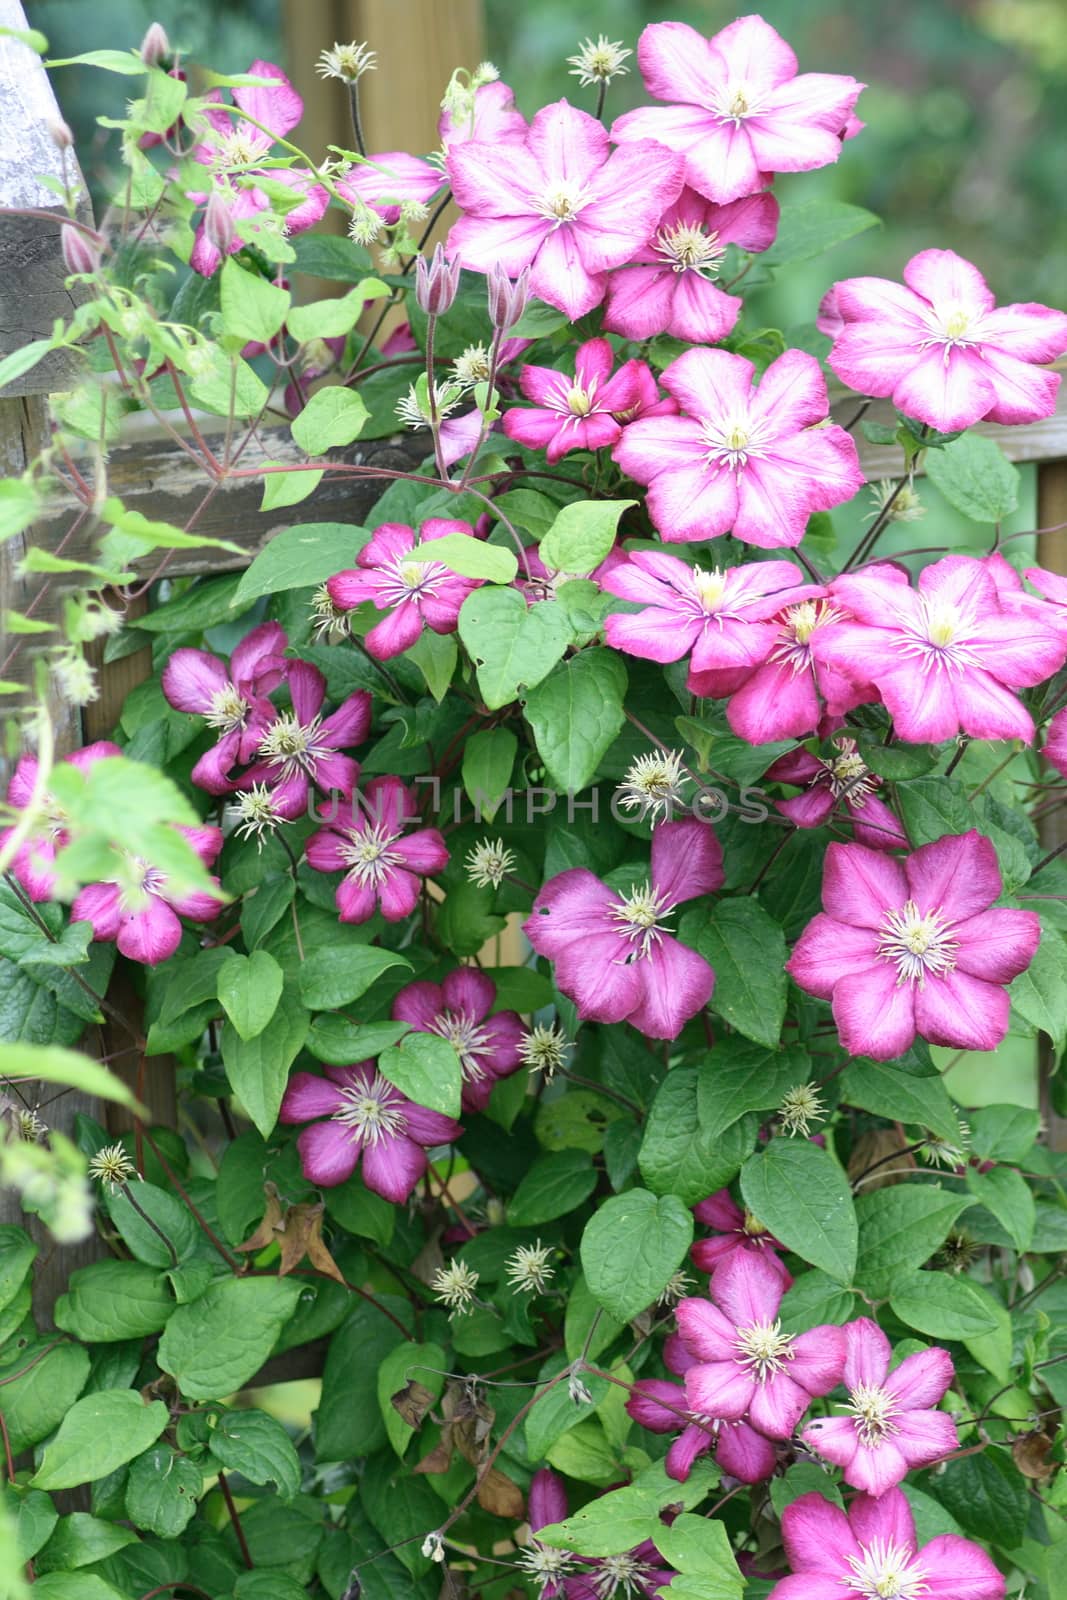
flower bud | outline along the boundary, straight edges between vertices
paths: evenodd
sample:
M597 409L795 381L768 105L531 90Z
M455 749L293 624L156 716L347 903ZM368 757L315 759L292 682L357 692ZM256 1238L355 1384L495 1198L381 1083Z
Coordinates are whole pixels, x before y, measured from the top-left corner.
M439 243L435 247L432 259L428 262L423 256L419 258L416 265L416 282L415 291L417 303L426 314L436 316L448 311L454 300L458 289L460 268L459 262L449 263L445 256L443 246Z
M100 268L100 246L88 235L80 229L70 224L64 224L60 231L62 255L68 271L73 274L93 274Z
M147 67L156 66L171 57L171 47L166 31L159 22L153 22L146 31L140 47L141 58Z
M224 256L229 254L235 238L235 229L230 205L219 191L215 189L209 198L204 216L204 232L209 242Z
M506 332L518 322L526 307L528 295L529 267L525 268L513 283L497 262L488 273L488 304L490 319L495 329Z
M47 123L48 130L53 141L57 148L64 151L73 147L74 137L69 125L59 116L48 118Z

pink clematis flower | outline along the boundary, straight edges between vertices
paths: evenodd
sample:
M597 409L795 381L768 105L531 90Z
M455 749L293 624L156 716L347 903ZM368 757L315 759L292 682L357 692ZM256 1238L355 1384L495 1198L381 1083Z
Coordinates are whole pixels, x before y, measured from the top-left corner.
M660 382L683 408L681 416L647 418L627 426L613 456L627 475L648 486L648 512L665 541L705 540L732 530L738 539L765 548L798 545L803 537L808 517L850 499L864 483L854 442L844 429L827 423L828 403L825 381L815 357L790 349L769 366L754 390L755 366L745 358L722 350L690 349L663 371Z
M1036 303L1013 304L996 309L994 297L977 268L951 251L930 249L913 257L903 269L904 285L871 276L838 281L824 323L832 317L843 321L827 363L846 384L865 396L890 397L900 411L944 433L965 428L984 418L1004 425L1031 422L1053 415L1060 377L1035 365L1051 362L1067 351L1067 315Z
M652 1540L645 1540L625 1553L602 1557L571 1557L569 1553L541 1545L535 1535L547 1525L564 1520L568 1514L567 1495L561 1479L550 1469L542 1468L533 1476L528 1497L527 1514L533 1540L519 1559L536 1586L540 1600L652 1600L676 1576L664 1561Z
M272 208L268 194L254 183L257 176L289 187L303 197L284 217L286 233L300 233L320 221L329 204L329 194L307 174L283 167L263 168L262 163L271 154L275 139L292 131L303 114L303 101L279 67L265 60L255 60L248 72L277 81L269 85L234 88L233 103L263 126L259 128L237 115L206 108L204 114L214 134L195 146L192 153L195 160L213 171L215 189L225 197L230 215L234 220L255 216ZM189 264L204 276L212 276L222 263L222 253L209 238L200 222ZM237 235L230 246L230 254L242 248L244 241ZM220 91L208 91L205 99L221 100ZM206 202L207 195L192 195L198 203Z
M893 719L897 735L910 742L940 742L964 732L978 738L1034 738L1034 721L1012 691L1047 680L1064 662L1067 638L1033 610L1002 603L993 574L982 560L953 554L923 569L914 591L901 568L885 563L833 580L830 592L846 606L854 621L840 620L814 643L818 658L858 684L875 684Z
M785 968L806 992L830 1000L843 1047L851 1055L887 1060L905 1053L917 1034L932 1043L964 1049L991 1050L1003 1040L1008 1027L1009 999L1004 986L1028 967L1040 942L1041 924L1034 912L993 907L1003 888L992 841L973 830L921 846L902 863L864 845L831 843L826 852L822 892L823 911L806 926Z
M782 1516L783 1541L792 1572L771 1590L770 1600L874 1600L890 1593L898 1600L1003 1600L1006 1581L985 1550L956 1534L939 1535L919 1549L912 1512L904 1493L894 1486L878 1499L861 1494L852 1499L847 1513L816 1492L803 1495L786 1508Z
M291 664L285 657L288 636L278 623L269 622L258 625L233 649L229 666L207 651L185 647L173 651L162 673L162 688L167 701L178 710L203 716L207 725L219 733L218 742L198 760L191 774L193 782L215 796L231 792L236 786L228 775L234 766L251 761L265 733L278 714L266 696L285 679Z
M223 907L223 899L204 891L176 894L169 888L165 873L123 851L117 878L86 886L77 895L71 908L71 921L90 921L95 941L115 941L119 952L144 965L154 966L174 955L182 935L180 916L203 922L214 918ZM213 826L180 826L176 829L189 843L206 867L214 862L223 844L222 830Z
M845 1325L846 1351L844 1382L848 1390L847 1416L813 1419L800 1435L812 1449L842 1469L846 1483L878 1497L914 1470L931 1464L958 1446L957 1428L949 1415L934 1408L954 1379L954 1367L948 1351L935 1347L908 1356L890 1373L891 1345L882 1330L870 1318L861 1318Z
M625 1407L631 1418L654 1433L677 1434L665 1457L665 1471L675 1481L686 1482L698 1457L712 1452L721 1470L746 1483L762 1482L773 1474L777 1459L774 1443L743 1420L730 1422L698 1416L688 1409L684 1385L667 1380L643 1379L634 1384ZM663 1358L669 1370L683 1378L696 1362L679 1335L667 1339Z
M768 1262L780 1277L785 1290L792 1286L793 1278L777 1252L783 1247L757 1219L737 1205L727 1188L723 1188L691 1208L698 1221L716 1230L716 1236L698 1240L693 1244L690 1254L695 1265L702 1271L711 1274L721 1265L737 1256L754 1255Z
M241 789L264 783L272 789L275 810L282 818L293 819L306 810L313 787L350 797L359 778L359 762L341 753L343 749L359 744L366 738L371 722L371 697L367 691L356 691L325 719L320 715L326 691L326 678L312 664L296 661L289 666L288 683L292 700L292 711L276 714L258 742L256 763L237 781Z
M362 1179L367 1188L395 1204L405 1201L428 1168L427 1149L453 1142L464 1131L453 1119L413 1103L379 1073L371 1059L352 1066L327 1066L323 1078L303 1071L292 1075L278 1115L283 1124L309 1123L296 1140L305 1177L320 1187L334 1187L349 1178L362 1159Z
M780 1274L765 1256L738 1253L715 1270L709 1288L709 1299L684 1299L677 1307L678 1330L695 1363L684 1376L689 1407L698 1415L732 1421L743 1419L770 1439L787 1439L814 1397L826 1394L841 1381L845 1359L845 1338L839 1326L821 1325L796 1336L781 1333L778 1311L785 1287Z
M438 131L442 146L446 152L463 143L470 141L491 144L524 139L528 131L528 123L516 105L513 90L506 84L498 80L479 85L470 99L468 110L463 114L453 111L445 102L438 123Z
M787 601L822 596L826 590L806 584L802 570L788 561L755 561L742 566L707 571L659 551L637 551L599 578L602 588L623 599L644 604L643 611L632 613L610 613L604 622L607 641L616 650L666 664L691 654L690 676L709 671L746 675L765 660L778 639L779 624L773 619Z
M663 146L644 141L609 154L608 134L596 119L562 101L538 111L524 140L499 143L470 141L451 147L446 162L455 197L464 214L450 231L446 250L466 268L487 273L496 262L513 279L530 266L529 291L577 320L604 299L607 271L628 261L653 231L660 215L678 193L682 179L681 160Z
M626 1021L653 1038L675 1038L687 1020L708 1004L714 985L714 972L704 958L677 941L666 931L665 920L680 902L717 890L723 883L722 850L710 826L693 818L659 824L652 833L650 880L625 896L608 887L586 868L571 869L555 876L540 890L523 930L536 952L554 961L557 987L576 1003L581 1019L610 1023Z
M586 341L576 350L574 379L554 368L523 366L519 382L524 396L535 403L531 408L512 408L502 417L502 431L510 438L531 448L544 448L549 464L576 449L592 450L613 445L621 436L623 422L639 411L648 414L649 386L656 397L651 408L658 410L655 380L645 363L631 358L611 376L615 355L607 339L597 338Z
M792 798L774 801L775 808L801 828L819 828L829 820L840 801L851 817L855 839L870 848L888 850L907 849L908 841L896 817L875 792L882 780L866 766L853 739L842 734L832 739L833 754L826 758L817 756L802 747L781 757L768 768L766 777L776 782L801 786L804 792Z
M732 331L741 309L741 299L720 289L715 281L728 245L733 243L748 251L764 251L774 242L780 209L769 191L750 195L725 205L715 205L687 187L659 220L654 237L631 255L631 263L613 274L609 280L603 328L636 340L666 334L694 344L716 344Z
M9 868L25 894L36 903L52 899L55 885L53 866L56 853L68 840L66 828L67 816L57 799L46 790L41 802L40 822L17 849ZM9 807L23 811L31 802L39 768L38 757L25 753L18 758L7 789L6 799ZM109 741L96 741L61 759L85 773L99 760L122 755L121 748ZM0 829L0 848L6 843L13 829Z
M341 922L363 923L379 908L387 921L400 921L416 907L424 877L444 870L450 856L441 833L435 828L405 829L419 815L413 795L397 777L373 778L362 795L362 803L335 801L323 809L326 825L308 838L305 849L308 863L315 871L345 873L334 895Z
M645 28L638 43L638 61L648 92L669 105L638 108L617 118L610 135L625 146L632 139L655 139L684 154L686 182L704 196L722 204L764 188L767 173L807 171L836 162L855 102L864 85L849 77L830 74L797 74L797 59L788 44L758 15L740 17L709 39L681 22L654 23Z
M496 998L496 986L486 974L472 967L462 967L447 975L441 985L422 980L405 987L393 1000L392 1019L407 1022L416 1030L439 1035L451 1044L459 1057L463 1074L463 1108L470 1112L484 1111L496 1082L514 1073L522 1064L521 1047L526 1030L515 1011L503 1011L489 1015Z
M390 151L370 155L365 162L349 167L336 181L338 192L353 205L365 204L376 212L388 226L400 221L402 205L407 201L419 205L428 205L443 186L444 178L439 168L420 158L401 151Z
M413 548L456 533L475 536L468 522L430 517L417 531L409 525L382 523L356 557L356 568L341 571L326 582L333 604L345 611L367 601L387 615L368 632L363 642L369 653L379 660L386 660L411 647L426 627L439 634L455 633L460 609L468 595L483 581L459 576L442 563L422 558L410 559Z

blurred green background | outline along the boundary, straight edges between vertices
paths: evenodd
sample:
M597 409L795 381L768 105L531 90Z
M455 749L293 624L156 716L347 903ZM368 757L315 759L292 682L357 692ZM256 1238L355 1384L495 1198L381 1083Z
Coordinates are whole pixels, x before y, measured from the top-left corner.
M950 245L978 263L1000 298L1067 302L1067 0L895 0L891 6L853 0L765 0L761 12L794 45L803 69L851 73L870 85L859 105L867 130L847 145L837 167L777 181L782 198L832 196L867 206L885 219L886 228L839 247L829 258L792 272L765 308L783 325L805 321L830 279L868 270L894 277L911 253L933 245ZM601 32L632 46L645 23L674 17L712 33L744 8L714 0L534 0L486 0L490 54L527 113L564 94L580 105L593 99L567 72L565 61L581 37ZM222 69L238 70L259 52L284 63L282 9L290 5L299 19L301 0L26 0L29 20L47 34L57 55L139 41L150 20L161 20L176 44ZM60 76L58 89L90 174L107 164L102 135L94 123L122 81L81 69ZM640 77L634 72L611 85L609 107L620 111L641 100ZM435 0L395 0L397 12ZM308 38L311 56L334 41Z

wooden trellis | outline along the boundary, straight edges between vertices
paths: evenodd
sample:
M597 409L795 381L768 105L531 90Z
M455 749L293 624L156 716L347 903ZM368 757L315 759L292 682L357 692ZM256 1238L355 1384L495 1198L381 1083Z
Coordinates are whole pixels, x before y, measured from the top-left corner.
M434 141L432 108L456 61L473 67L483 50L479 0L294 0L287 10L295 77L308 105L307 141L313 148L346 141L343 98L310 74L316 51L338 40L367 39L379 48L390 73L407 73L405 92L370 88L367 111L373 148L431 149ZM44 212L36 217L0 215L0 355L50 331L52 319L71 310L59 244L60 209L40 175L71 176L72 153L62 154L51 131L59 112L34 52L10 37L0 37L0 122L6 135L0 153L0 210ZM283 527L296 520L362 523L388 480L327 474L312 499L293 513L260 511L259 464L303 460L286 427L264 427L242 455L239 467L216 478L214 494L195 522L197 531L238 544L240 555L216 549L175 551L166 560L170 577L210 574L243 566ZM109 492L151 518L185 526L204 495L205 476L186 452L165 435L141 434L111 451L107 466ZM1029 427L978 429L994 437L1011 460L1037 466L1038 561L1047 568L1067 575L1067 384L1055 417ZM44 522L0 547L0 606L54 621L63 595L59 582L20 573L20 557L30 543L91 561L93 539L76 522L80 502L59 488ZM67 386L76 356L52 357L0 392L0 458L5 474L20 473L47 436L47 395ZM61 753L113 729L128 691L150 674L150 652L144 649L100 670L100 698L80 716L58 701L53 709ZM334 453L330 459L392 471L408 470L424 455L424 443L403 435ZM140 1088L159 1123L174 1124L173 1074L166 1058L153 1057L140 1064ZM25 678L40 637L0 631L0 678ZM869 479L900 475L904 463L899 449L860 442L861 460ZM69 1253L37 1277L37 1309L43 1318L76 1259ZM1042 822L1049 848L1067 839L1067 814L1060 808ZM0 25L26 27L18 0L0 0ZM102 1110L72 1094L54 1125L67 1127L76 1109ZM85 1043L101 1057L111 1053L106 1028ZM1041 1082L1047 1114L1049 1060L1046 1056ZM210 447L216 422L208 417L201 428ZM146 579L159 561L157 556L140 564ZM135 1078L137 1062L122 1075ZM888 415L876 405L871 417Z

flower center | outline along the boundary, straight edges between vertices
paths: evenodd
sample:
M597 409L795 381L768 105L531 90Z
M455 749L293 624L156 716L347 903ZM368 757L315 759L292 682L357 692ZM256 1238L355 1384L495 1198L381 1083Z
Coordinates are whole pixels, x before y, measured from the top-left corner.
M904 654L920 658L923 673L950 669L960 672L979 664L970 647L969 641L977 626L974 616L944 597L924 595L920 597L920 614L918 618L909 618L904 621L901 647Z
M767 1230L760 1220L750 1212L746 1210L740 1231L749 1238L755 1238L767 1235Z
M693 570L692 581L702 609L710 614L720 606L726 591L728 579L727 573L716 567L707 573L698 567Z
M228 684L211 696L210 709L204 714L207 725L223 732L230 732L242 727L248 707L248 702L233 685Z
M486 1030L478 1025L471 1013L446 1010L435 1017L431 1029L451 1044L460 1060L464 1080L468 1082L482 1080L486 1077L486 1068L481 1058L491 1053L491 1047Z
M623 957L626 961L645 958L660 941L667 929L660 920L671 910L652 890L650 883L646 882L609 908L609 914L618 926L618 932L632 945L638 945L636 953Z
M853 1576L839 1580L851 1591L870 1600L915 1600L928 1589L924 1568L908 1550L886 1540L875 1539L868 1545L860 1547L860 1555L847 1557Z
M714 108L721 119L738 123L743 119L756 113L755 96L747 84L741 83L728 86L719 97L717 106Z
M401 864L402 858L393 847L397 834L384 823L376 823L360 831L352 829L347 834L341 850L350 876L361 887L369 886L376 888L387 878L391 870Z
M153 896L159 895L166 881L163 873L139 857L125 855L119 883L121 888L120 899L122 910L129 915L145 910Z
M629 1597L641 1592L646 1577L651 1569L645 1564L636 1559L633 1553L627 1552L602 1558L597 1565L597 1570L591 1574L591 1584L599 1600L612 1600L618 1594Z
M400 1093L380 1075L376 1072L370 1083L363 1082L343 1088L340 1092L344 1104L331 1114L333 1119L351 1129L353 1138L373 1147L383 1140L396 1137L406 1131L406 1120Z
M311 773L319 751L314 741L319 721L317 716L304 726L292 712L280 715L267 731L259 746L258 755L281 766L280 776L287 780L299 772Z
M251 166L261 160L269 146L269 140L257 130L246 126L238 126L230 131L214 136L214 153L213 166L220 169Z
M593 397L595 385L588 390L576 385L567 392L566 400L567 408L572 415L578 418L583 418L589 415L593 409Z
M490 375L490 364L489 355L484 345L467 346L462 353L453 363L453 375L456 381L465 387L471 387L481 382L487 382Z
M849 1398L846 1409L852 1414L862 1445L867 1448L878 1447L891 1434L898 1431L893 1419L898 1409L895 1397L886 1389L878 1385L861 1383L849 1392Z
M788 663L795 674L811 664L810 640L817 629L840 619L843 614L824 601L807 600L787 608L782 619L781 633L769 659Z
M715 277L726 253L725 246L718 243L718 232L705 229L698 224L680 224L673 228L661 230L657 235L655 249L674 272L680 273L690 269L707 274L709 278Z
M877 949L878 956L897 965L898 985L907 982L923 987L928 974L942 976L955 968L958 942L953 936L955 924L946 918L941 907L922 913L915 901L909 899L902 908L887 911L882 918Z
M705 422L702 426L703 437L708 448L706 458L709 464L724 466L740 475L751 457L758 458L762 452L759 431L750 425L747 418L741 419L736 418L720 423Z
M381 598L390 606L399 605L405 602L416 602L422 598L435 596L440 583L449 576L448 569L440 562L412 560L399 555L382 570L382 579L379 590Z
M761 1384L784 1370L785 1363L793 1359L793 1336L782 1333L780 1319L773 1322L761 1321L739 1329L735 1345L744 1365L748 1366L752 1376Z
M535 1542L532 1546L520 1553L519 1562L540 1592L557 1583L570 1572L572 1559L569 1552L548 1547Z
M853 806L861 808L876 785L876 781L857 750L855 741L847 737L840 737L833 742L840 753L828 760L820 760L824 771L820 776L827 781L835 799L845 795Z
M563 180L545 190L534 200L534 207L538 214L553 222L555 227L574 221L591 198L577 181Z

